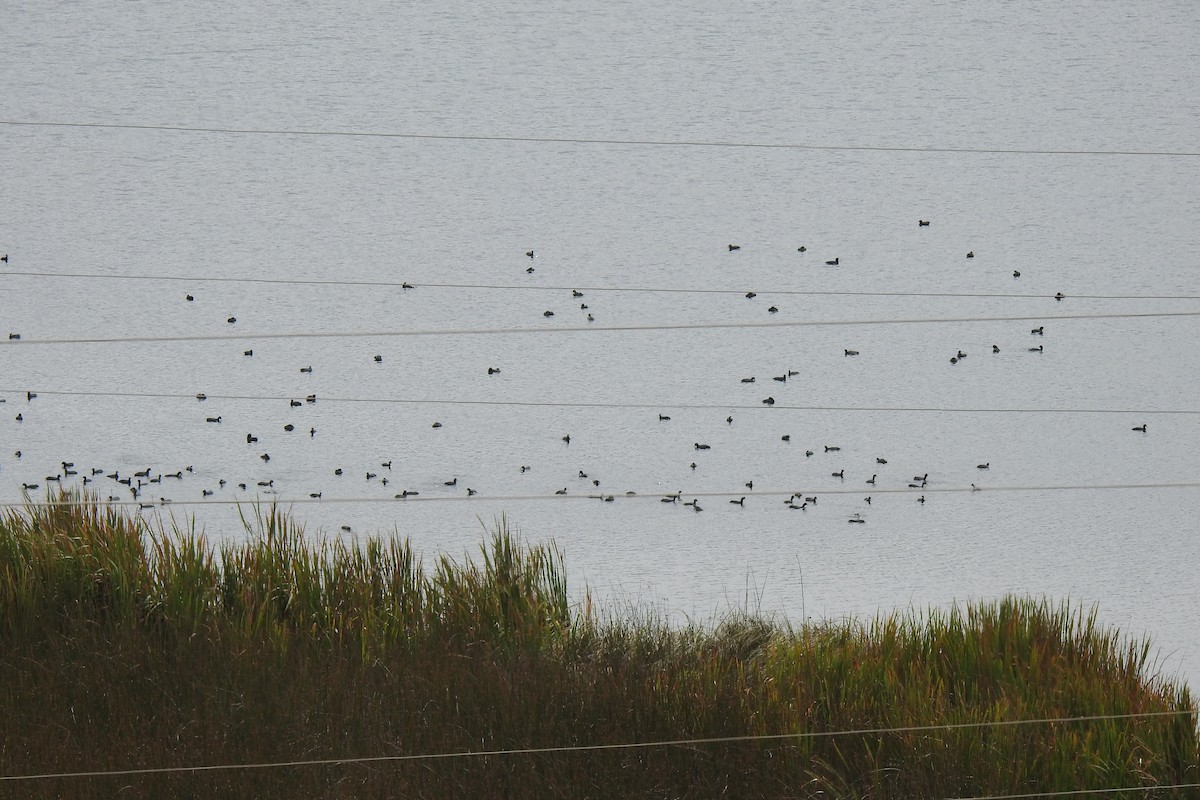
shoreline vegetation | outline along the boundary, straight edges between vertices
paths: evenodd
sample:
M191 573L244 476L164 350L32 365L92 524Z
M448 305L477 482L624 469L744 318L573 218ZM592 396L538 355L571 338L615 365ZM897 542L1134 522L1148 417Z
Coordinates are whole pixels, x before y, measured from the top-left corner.
M298 522L274 508L256 507L244 541L213 548L194 532L161 530L79 494L61 494L61 502L8 511L0 520L0 776L142 770L151 772L0 781L0 798L125 797L885 798L963 797L1139 787L1104 797L1196 797L1198 789L1144 789L1200 783L1196 705L1187 687L1154 674L1150 641L1129 641L1070 603L1012 597L953 609L796 626L735 611L708 625L669 626L649 612L610 613L569 600L560 553L552 546L525 546L502 519L475 559L420 561L403 539L371 538L349 543L306 536ZM290 766L169 771L159 769L283 763Z

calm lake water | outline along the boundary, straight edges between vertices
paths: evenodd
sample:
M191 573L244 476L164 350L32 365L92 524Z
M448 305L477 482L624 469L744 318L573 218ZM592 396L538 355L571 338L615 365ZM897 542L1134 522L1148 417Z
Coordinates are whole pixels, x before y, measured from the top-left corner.
M1160 668L1200 686L1198 482L1200 323L1199 313L1200 173L1197 157L987 150L1197 152L1200 14L1193 2L1006 4L872 2L841 5L610 2L584 11L565 3L471 3L425 10L407 4L177 3L144 7L101 0L79 4L26 3L6 9L0 120L234 129L243 133L0 124L4 206L0 298L0 343L0 501L11 503L71 461L77 471L184 473L142 489L146 517L191 515L213 541L245 535L232 505L185 503L260 498L287 502L312 535L408 535L424 554L472 554L502 514L530 541L558 543L576 596L651 607L674 619L712 620L734 606L816 620L1022 594L1098 605L1102 621L1160 645ZM249 133L244 130L422 134L460 139ZM662 146L615 142L753 143L758 147ZM130 502L128 489L97 475L97 490ZM795 511L784 504L793 491L819 500ZM659 502L675 491L704 510Z

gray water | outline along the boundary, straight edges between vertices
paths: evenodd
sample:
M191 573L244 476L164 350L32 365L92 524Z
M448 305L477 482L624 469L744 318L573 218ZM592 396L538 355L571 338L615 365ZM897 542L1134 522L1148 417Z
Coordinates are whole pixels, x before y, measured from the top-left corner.
M1020 594L1098 605L1102 621L1158 643L1164 673L1200 679L1197 488L1197 469L1200 322L1194 316L1055 319L1060 316L1197 312L1200 187L1196 157L699 146L242 133L0 125L2 200L0 295L0 339L0 501L14 503L68 460L79 473L194 470L142 489L148 519L190 516L215 541L245 535L233 507L197 501L264 498L288 503L313 536L408 535L425 555L472 553L503 514L530 540L560 546L575 596L652 607L674 619L710 620L735 606L817 620ZM1200 14L1189 1L1137 5L1082 3L656 4L452 4L432 10L406 4L9 4L0 59L0 119L233 129L919 149L1197 152ZM538 332L266 339L253 334L499 330ZM686 326L1015 317L1003 321L760 327ZM98 475L96 490L130 502L127 489ZM783 504L793 490L819 499L801 512ZM151 341L51 344L38 341L134 337ZM658 502L678 490L705 510Z

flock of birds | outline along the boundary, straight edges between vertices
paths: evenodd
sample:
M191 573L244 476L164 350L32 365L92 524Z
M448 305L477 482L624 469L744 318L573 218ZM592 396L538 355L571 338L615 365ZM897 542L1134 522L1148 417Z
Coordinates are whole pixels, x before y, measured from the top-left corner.
M62 460L56 473L23 481L20 488L26 494L56 487L67 489L74 483L107 502L136 504L140 510L152 509L176 502L172 497L185 481L205 474L193 466L122 468L113 469L93 466L77 468L73 461ZM930 473L926 470L910 479L893 477L896 470L886 457L876 455L870 477L858 476L864 489L862 504L872 506L872 490L877 486L890 486L892 491L912 490L916 503L924 505L927 499L922 491L929 484ZM277 494L276 478L230 481L210 475L207 484L198 488L201 502L233 490L269 495ZM459 485L458 475L435 481L426 480L417 488L386 489L399 501L430 493L478 495L476 488ZM365 483L385 488L394 484L391 459L369 465L357 464L352 470L339 466L331 470L334 478L346 479L357 473ZM611 503L617 497L582 468L577 470L574 480L583 482L585 496ZM820 494L807 489L788 494L783 503L787 509L804 511L817 505ZM649 493L665 504L689 508L696 514L704 510L697 497L684 501L684 491ZM244 434L245 444L265 466L273 461L269 451L257 452L254 446L260 444L260 432L249 431ZM825 456L841 457L840 445L818 445L819 449L805 449L805 460ZM299 427L291 421L279 425L284 434L305 434L313 440L319 435L316 426ZM315 394L289 400L289 411L319 402ZM789 369L770 378L782 388L800 372ZM848 479L844 465L829 473L829 479L841 488ZM225 425L224 414L204 416L205 425ZM750 494L727 500L728 505L744 509ZM862 524L867 520L859 510L847 518L849 523ZM696 454L712 450L711 445L697 441L692 444ZM27 410L35 408L36 392L26 391ZM950 357L951 365L961 362L968 354L960 350ZM324 490L307 491L310 501L323 499ZM556 497L571 494L569 483L554 491ZM840 267L840 256L824 261L828 267ZM1044 337L1044 325L1031 329L1031 336ZM740 384L756 384L757 376L740 377ZM765 406L775 405L775 397L769 394L760 401ZM16 425L26 422L25 410L14 415ZM859 356L859 350L844 348L844 357ZM587 312L587 321L595 321L585 301L579 309ZM488 376L501 374L501 367L488 366ZM313 365L298 367L301 374L313 374ZM659 424L670 423L670 415L658 413ZM571 447L570 434L560 436L564 447ZM519 465L521 475L534 471L530 465ZM978 471L990 470L990 461L976 465ZM1027 347L1030 352L1042 353L1043 344ZM373 354L373 363L384 363L383 354ZM209 399L204 392L194 396L201 404ZM1132 428L1134 432L1148 433L1146 424ZM741 251L741 245L728 244L728 252ZM18 462L27 455L18 449L13 455ZM195 294L185 294L185 303L195 303ZM754 492L754 480L744 482L747 491ZM572 300L582 299L584 293L574 290ZM735 422L731 414L723 420L729 427ZM20 333L10 332L9 340L20 340ZM700 465L694 460L687 466L694 472ZM534 250L524 252L531 261L537 256ZM226 324L237 324L236 316L228 316ZM195 501L196 489L191 489L187 500ZM929 220L919 220L919 227L930 226ZM253 349L246 349L242 356L253 357ZM782 442L791 442L790 434L781 435ZM530 264L524 271L531 275L536 269ZM639 493L629 489L622 495L633 496ZM0 256L1 263L8 263L8 254ZM1000 353L999 345L992 345L993 354ZM442 428L442 423L434 420L432 428ZM799 246L797 252L807 253L807 246ZM975 258L974 251L967 251L966 258ZM1054 296L1059 302L1065 298L1060 292ZM981 488L972 482L970 490L977 491ZM753 300L755 292L748 292L745 297ZM416 288L404 282L403 290ZM543 316L554 316L549 309Z

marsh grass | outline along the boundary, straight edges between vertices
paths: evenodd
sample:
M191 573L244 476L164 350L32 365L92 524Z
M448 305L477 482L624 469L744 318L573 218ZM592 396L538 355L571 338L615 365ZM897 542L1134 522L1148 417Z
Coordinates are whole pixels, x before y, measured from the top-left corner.
M314 540L278 509L257 507L247 513L245 540L213 549L191 529L154 530L136 518L66 495L63 502L13 511L0 518L0 775L492 751L856 730L901 729L888 732L402 761L0 782L2 797L717 797L936 797L1199 783L1195 707L1186 688L1155 676L1149 641L1130 641L1099 625L1095 612L1048 601L1012 598L943 611L802 626L735 611L711 625L675 628L635 608L619 616L570 606L559 552L548 546L524 546L502 520L476 559L439 558L426 566L400 539ZM1190 713L1116 720L979 726L984 723L1167 711ZM1141 791L1136 797L1189 796Z

